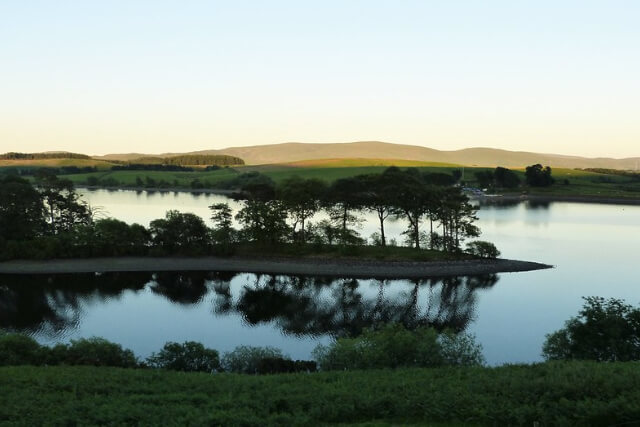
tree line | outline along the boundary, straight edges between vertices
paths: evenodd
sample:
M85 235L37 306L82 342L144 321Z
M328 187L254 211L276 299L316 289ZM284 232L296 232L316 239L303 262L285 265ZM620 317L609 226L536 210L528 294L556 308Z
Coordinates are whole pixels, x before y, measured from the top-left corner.
M316 372L319 366L322 370L371 369L413 367L460 366L476 366L485 364L480 345L475 343L474 337L463 333L457 334L447 331L440 333L433 328L421 327L411 332L398 324L388 324L378 330L368 329L358 338L340 338L328 345L318 345L313 353L314 360L293 360L276 348L241 345L221 356L217 350L204 347L200 342L188 341L183 343L167 342L162 349L143 360L138 359L132 351L101 338L71 340L69 344L58 344L52 347L40 345L32 338L24 335L0 332L0 366L23 365L73 365L110 366L124 368L150 368L189 372L225 372L241 374L270 374L292 372Z
M362 244L363 240L356 229L363 222L362 214L368 212L376 213L379 231L373 237L374 243L384 247L390 243L385 232L386 221L390 218L406 220L407 228L403 234L408 246L458 252L464 239L479 236L480 231L475 224L477 208L471 205L460 187L455 185L457 179L450 174L422 172L411 168L403 170L396 167L390 167L380 174L369 174L339 179L330 184L318 179L288 178L276 186L269 177L256 173L242 182L240 197L243 205L235 218L242 227L236 234L230 227L232 211L224 204L212 205L213 220L223 239L252 241L272 244L285 241L300 243L321 243L347 245ZM315 223L310 222L318 212L324 212L327 218Z
M517 173L511 170L503 167L498 166L493 170L475 172L474 175L479 187L484 188L497 188L514 189L520 187L522 181ZM538 164L525 167L525 182L528 186L535 187L546 187L555 183L555 179L552 176L552 171L551 167Z
M87 155L75 153L67 152L55 152L33 153L9 152L0 155L0 160L30 160L53 159L91 159L91 157Z
M136 158L126 163L130 165L150 165L154 164L180 166L232 166L243 165L245 164L244 160L236 156L224 155L189 154L191 155L182 155L166 157L146 157Z
M462 252L461 245L467 238L479 236L480 231L474 223L476 211L450 174L423 173L415 169L402 170L392 167L377 175L364 175L336 180L331 185L317 179L289 178L277 185L265 175L254 174L244 179L237 197L241 200L242 208L234 215L228 203L210 205L214 228L209 228L201 216L172 210L163 217L152 221L148 228L138 224L129 224L113 218L96 218L93 209L80 199L71 182L43 171L35 178L35 186L20 177L6 176L0 182L0 196L5 203L0 207L0 240L4 258L28 258L178 254L232 254L236 245L248 243L259 245L298 244L356 246L368 243L357 231L364 212L373 212L377 215L379 231L372 236L372 244L383 246L398 244L386 238L385 223L391 217L406 221L405 242L407 246L452 252ZM497 249L487 244L470 246L481 256L496 257ZM313 216L324 211L326 219L312 223Z

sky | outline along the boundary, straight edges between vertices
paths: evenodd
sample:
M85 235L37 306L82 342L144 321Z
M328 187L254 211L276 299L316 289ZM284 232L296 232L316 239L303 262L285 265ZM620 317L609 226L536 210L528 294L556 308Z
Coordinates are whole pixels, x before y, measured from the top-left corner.
M640 2L633 0L494 1L328 0L317 1L77 0L0 0L0 152L65 150L93 154L125 152L163 153L289 142L340 142L377 140L449 150L480 146L522 151L613 157L640 157Z

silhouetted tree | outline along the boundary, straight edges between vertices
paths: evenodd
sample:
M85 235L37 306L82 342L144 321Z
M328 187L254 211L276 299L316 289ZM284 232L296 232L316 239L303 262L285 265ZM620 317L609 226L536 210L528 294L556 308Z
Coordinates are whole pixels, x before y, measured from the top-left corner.
M526 181L528 185L535 187L543 187L552 185L555 181L552 175L552 169L548 166L544 167L540 164L534 164L536 165L527 166L525 171Z
M276 243L284 241L287 233L288 227L285 220L286 216L286 210L281 202L276 200L267 201L255 200L246 200L241 210L236 215L236 220L240 223L242 227L240 231L242 236L249 241L254 241L262 243Z
M82 224L91 224L92 220L91 210L86 202L81 201L79 196L75 191L73 184L70 180L64 179L60 179L55 175L46 170L42 170L35 176L37 188L41 195L44 203L47 214L46 216L50 234L56 234L63 231L70 231L75 225Z
M22 178L15 176L8 175L0 180L0 238L7 240L28 240L33 238L41 232L44 224L44 206L40 195L29 182Z
M509 188L517 188L520 184L520 179L516 173L506 168L500 167L496 167L493 173L495 182L498 187Z
M304 179L294 176L283 181L278 188L278 197L282 202L293 222L293 240L295 240L297 226L300 224L299 240L304 243L306 242L306 234L305 221L319 211L321 199L323 198L326 191L326 185L323 181L316 179Z
M178 252L201 253L209 246L209 232L202 218L192 213L182 213L176 210L171 210L166 213L165 219L157 219L151 222L149 230L151 234L154 245L167 253Z

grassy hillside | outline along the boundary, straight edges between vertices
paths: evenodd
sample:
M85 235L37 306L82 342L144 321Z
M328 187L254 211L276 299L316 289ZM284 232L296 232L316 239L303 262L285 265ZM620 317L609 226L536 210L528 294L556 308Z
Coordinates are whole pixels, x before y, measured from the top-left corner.
M304 160L285 164L286 166L299 167L320 167L325 168L348 167L363 167L367 166L388 167L392 166L403 167L462 167L459 165L445 163L429 162L412 160L396 159L355 158L335 158L333 159L324 159Z
M423 171L449 173L455 170L464 170L464 181L473 186L476 185L475 172L493 169L484 167L465 167L457 165L413 160L352 158L344 159L332 159L308 160L283 164L273 164L238 166L211 171L198 170L191 172L165 171L141 171L137 170L113 171L109 170L112 164L104 161L75 159L16 160L0 161L0 170L12 167L25 167L98 166L98 172L68 175L64 176L78 185L93 185L119 187L204 188L215 188L242 173L256 171L264 174L279 182L293 176L299 176L303 178L316 178L329 182L342 178L363 174L379 173L393 165L400 167L416 167ZM599 173L567 168L553 168L553 176L556 180L556 184L546 188L520 188L511 192L518 194L525 191L530 194L556 196L569 196L632 199L640 199L640 180L631 176L606 173ZM524 168L514 169L524 183Z
M493 167L500 165L506 167L522 167L538 163L554 167L573 168L594 168L633 169L640 164L640 157L623 159L601 158L588 158L572 156L527 152L520 152L488 148L473 148L451 151L442 151L421 146L396 144L374 141L364 141L360 142L318 144L300 143L290 143L228 148L216 150L203 150L188 154L224 154L240 157L248 164L279 164L322 159L354 159L358 158L395 159L424 162ZM103 159L128 160L146 155L133 154L114 154L98 157ZM179 153L165 153L160 156L175 156Z
M173 188L193 188L193 183L197 181L202 188L213 188L220 187L221 183L232 179L241 173L255 171L265 174L278 182L293 176L299 176L303 178L315 178L330 182L342 178L363 174L380 173L389 166L364 166L369 163L377 163L363 159L347 159L336 161L327 161L322 165L310 166L313 162L299 164L247 166L232 168L224 168L213 171L181 172L159 171L101 171L93 173L68 175L64 176L78 185L87 185L91 177L98 180L101 186L113 186L136 187L142 181L142 186ZM522 188L510 191L519 195L524 191L530 194L556 196L568 196L634 199L640 199L640 181L627 176L597 173L578 170L557 168L552 171L557 184L546 188ZM420 171L449 173L462 168L456 166L421 166ZM476 168L464 167L464 180L471 185L476 185L474 173L492 169L488 168ZM524 170L515 170L524 182ZM147 185L149 179L153 180L159 185ZM421 162L410 162L415 165L426 164ZM354 166L342 166L349 163Z
M203 374L150 370L84 367L0 367L0 424L43 425L246 425L323 425L329 423L381 425L445 423L449 425L544 425L632 425L640 419L640 366L637 362L617 363L567 362L492 368L442 368L329 372L312 374L285 374L262 376L231 374Z
M328 182L332 182L337 179L363 174L380 173L389 166L338 166L339 163L326 166L307 167L286 165L270 165L246 166L231 168L224 168L213 171L181 172L159 171L109 171L81 174L68 175L64 177L71 180L77 185L86 185L90 177L94 177L104 183L114 182L114 185L135 186L137 177L146 182L147 177L156 181L165 181L168 187L178 187L189 188L193 180L198 180L208 188L215 186L223 181L231 179L240 173L255 171L262 173L272 178L276 183L293 176L299 176L305 178L317 178ZM420 168L421 170L448 173L460 167L449 167L429 166ZM357 161L353 163L367 164L365 162Z
M597 168L634 169L640 162L640 157L624 159L600 158L593 158L529 152L520 152L489 148L473 148L451 151L442 151L421 146L385 143L377 141L364 141L362 142L319 144L297 143L289 143L242 147L234 147L217 150L208 150L198 151L190 154L225 154L240 157L248 164L259 164L288 163L308 160L350 158L400 159L414 161L494 167L499 165L506 167L522 167L533 164L540 163L554 167L575 168ZM130 159L133 155L114 154L101 157L108 159ZM162 156L178 155L175 153Z
M27 160L21 159L19 160L0 160L0 168L13 167L18 167L23 168L27 167L31 168L50 167L62 167L66 166L87 167L87 166L108 169L115 164L108 161L95 159L43 159Z

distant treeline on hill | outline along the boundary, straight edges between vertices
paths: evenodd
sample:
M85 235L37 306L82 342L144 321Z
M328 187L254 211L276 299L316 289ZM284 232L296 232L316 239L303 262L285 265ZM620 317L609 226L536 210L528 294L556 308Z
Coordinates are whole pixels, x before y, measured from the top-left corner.
M53 159L90 159L90 156L82 154L66 152L37 153L30 153L8 152L9 153L0 154L0 160L30 160Z
M132 163L130 164L125 164L112 166L111 169L113 171L121 171L125 170L136 171L170 171L189 172L193 172L195 168L175 165L158 164L142 163Z
M179 155L181 156L163 157L144 157L131 160L128 164L140 164L186 166L222 166L245 165L244 161L240 158L234 156L224 155Z

